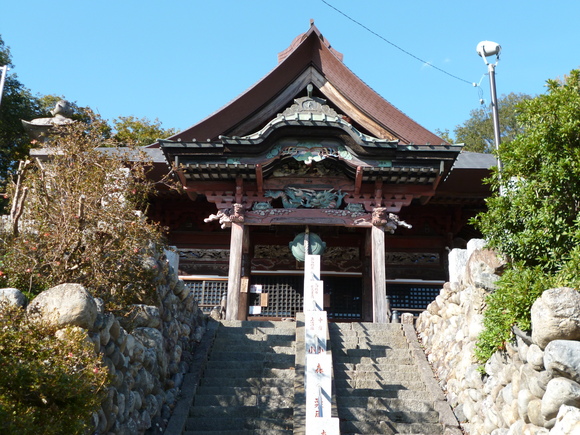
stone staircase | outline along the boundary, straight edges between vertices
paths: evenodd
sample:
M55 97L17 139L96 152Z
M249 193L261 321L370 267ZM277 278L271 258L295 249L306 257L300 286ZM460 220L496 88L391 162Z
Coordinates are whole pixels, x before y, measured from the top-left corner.
M214 342L185 424L184 435L206 435L210 434L237 435L288 435L293 433L295 354L295 322L239 321L221 321L217 329Z
M182 398L175 409L164 434L169 435L274 435L305 434L304 371L304 318L297 321L231 321L211 322L195 356L196 363L182 386ZM329 323L329 349L332 353L334 377L332 415L339 418L341 434L386 434L461 435L458 424L435 379L418 342L412 325L359 323Z
M444 426L440 421L440 413L435 409L434 394L425 384L422 372L417 365L402 324L344 323L331 323L329 327L330 333L330 347L333 357L337 414L340 419L341 434L428 434L432 435L444 433Z

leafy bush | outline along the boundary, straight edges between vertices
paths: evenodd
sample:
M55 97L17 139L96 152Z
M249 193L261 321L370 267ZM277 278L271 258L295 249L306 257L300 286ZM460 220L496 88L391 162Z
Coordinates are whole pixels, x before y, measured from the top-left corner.
M153 186L146 176L148 164L135 148L102 148L111 144L104 137L98 121L88 125L78 122L59 129L49 142L50 161L46 162L35 159L21 164L17 179L11 184L12 227L3 234L4 259L2 272L6 283L19 289L32 296L52 286L67 282L81 283L95 296L103 298L110 309L121 308L134 303L157 304L157 299L153 279L155 265L147 261L156 246L161 246L162 237L158 226L148 221L143 213L147 197L152 191Z
M90 428L88 420L92 412L97 410L106 392L107 372L84 330L70 327L58 332L65 337L57 338L55 328L29 319L23 309L0 305L0 365L2 372L0 379L0 432L4 434L25 435L48 434L83 434Z
M551 283L550 277L539 267L525 267L521 263L513 265L505 271L499 280L497 290L489 295L486 300L487 305L484 317L484 328L476 345L476 358L483 363L488 360L496 350L504 349L505 343L511 339L512 327L516 326L523 330L529 330L531 326L530 310L533 303Z
M478 356L483 362L509 339L511 326L517 325L524 330L530 328L530 307L544 290L553 286L580 287L580 70L574 70L563 80L548 80L548 93L521 103L518 107L519 113L518 120L524 131L511 142L502 144L500 151L503 168L501 174L496 172L491 182L497 193L487 200L488 211L477 216L474 223L488 241L489 246L512 261L514 265L499 282L497 291L488 297L488 308L485 314L485 329L478 345Z

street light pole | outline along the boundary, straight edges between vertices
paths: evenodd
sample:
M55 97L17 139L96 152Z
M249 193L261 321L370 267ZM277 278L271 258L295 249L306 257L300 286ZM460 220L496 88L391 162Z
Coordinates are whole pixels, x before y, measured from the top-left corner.
M499 153L499 149L501 141L500 134L499 115L498 113L497 98L495 76L495 68L499 60L499 56L501 51L501 46L495 42L487 41L482 41L477 46L477 53L483 59L484 63L488 66L488 70L490 79L490 88L492 111L494 131L494 139L497 156L498 173L501 177L502 168L502 164ZM496 62L492 63L488 62L487 57L496 55Z
M497 99L495 77L495 64L488 63L488 69L490 80L490 89L492 105L492 110L494 131L494 135L495 145L497 153L497 157L498 169L501 175L502 168L502 164L501 160L499 156L499 149L501 141L500 134L499 116L498 112Z
M8 66L1 66L0 69L1 73L0 82L0 106L1 104L2 97L4 86L4 85L8 69L9 69Z

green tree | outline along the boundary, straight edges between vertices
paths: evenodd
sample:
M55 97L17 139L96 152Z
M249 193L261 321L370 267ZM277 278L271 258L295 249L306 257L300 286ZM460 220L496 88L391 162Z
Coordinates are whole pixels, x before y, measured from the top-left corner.
M157 139L170 137L178 131L174 129L166 129L162 128L162 123L157 119L151 121L147 118L136 118L132 116L121 116L113 121L113 126L116 132L115 139L121 144L134 144L140 146L148 145L154 143Z
M149 261L153 248L161 246L162 238L158 227L147 220L142 212L147 196L153 193L153 184L147 180L146 172L149 165L134 148L115 149L105 152L101 148L114 145L114 141L103 139L99 122L95 121L88 126L80 122L59 127L50 138L50 159L47 163L36 159L21 163L17 177L9 190L11 202L11 228L0 236L4 249L2 273L6 283L33 296L46 288L66 282L82 283L95 297L102 297L111 309L121 309L133 303L155 304L157 295L151 277L156 273L155 264Z
M564 80L547 80L547 93L532 99L527 99L519 105L518 121L521 128L520 133L511 143L500 146L500 155L503 165L502 173L495 172L492 181L496 194L487 200L487 211L476 217L475 223L487 239L489 245L512 262L511 270L502 278L498 290L490 296L490 302L486 317L495 319L492 323L499 324L498 317L505 319L501 323L509 327L517 324L524 329L529 327L529 310L533 302L547 286L560 285L580 287L580 83L580 70L573 70ZM495 346L480 346L482 360L489 356Z
M29 138L22 125L21 119L29 120L38 117L42 112L39 100L20 82L15 74L8 72L5 82L2 99L0 106L0 191L4 190L9 173L13 171L19 160L24 158L28 153L30 146ZM13 69L10 50L0 36L0 66L7 66Z
M495 145L493 121L490 106L472 110L470 113L470 118L462 124L455 127L454 131L455 139L452 138L448 130L442 132L438 132L442 137L452 143L465 143L465 150L468 151L489 153L493 152ZM530 95L519 93L509 93L511 94L501 96L498 100L498 109L501 140L507 142L511 141L519 134L523 132L522 127L518 122L517 116L519 103L530 99Z

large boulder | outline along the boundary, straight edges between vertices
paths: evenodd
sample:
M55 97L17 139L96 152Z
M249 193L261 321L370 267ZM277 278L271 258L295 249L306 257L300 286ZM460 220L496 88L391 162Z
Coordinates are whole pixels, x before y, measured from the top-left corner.
M463 276L467 262L468 258L468 251L465 249L454 249L449 252L448 258L449 282L451 283L456 282L461 283L464 277Z
M580 341L562 340L553 340L546 347L543 360L546 369L554 372L554 374L566 377L580 383Z
M565 287L546 290L534 303L531 310L532 332L532 339L540 348L544 349L550 341L559 339L566 340L580 340L580 292L574 289Z
M561 405L567 405L575 407L580 407L580 384L577 383L569 379L559 377L551 380L548 384L544 395L541 400L541 412L546 421L556 418Z
M44 321L60 328L69 325L74 326L78 326L85 329L92 329L97 316L97 305L95 301L88 291L81 284L62 284L45 291L39 294L30 304L27 309L30 314L40 318Z
M473 251L468 260L466 266L466 271L464 279L466 284L481 288L489 291L496 289L496 282L503 271L506 262L497 255L494 251L487 249L479 249Z
M121 325L126 329L130 331L136 328L141 327L159 328L161 324L161 319L159 307L140 304L135 304L130 307L129 313L124 317L120 319Z
M580 409L570 406L562 405L559 410L554 428L550 431L550 435L565 435L576 434L580 433Z
M22 307L26 306L27 300L25 295L16 288L2 288L0 291L0 305L7 304L13 306Z

